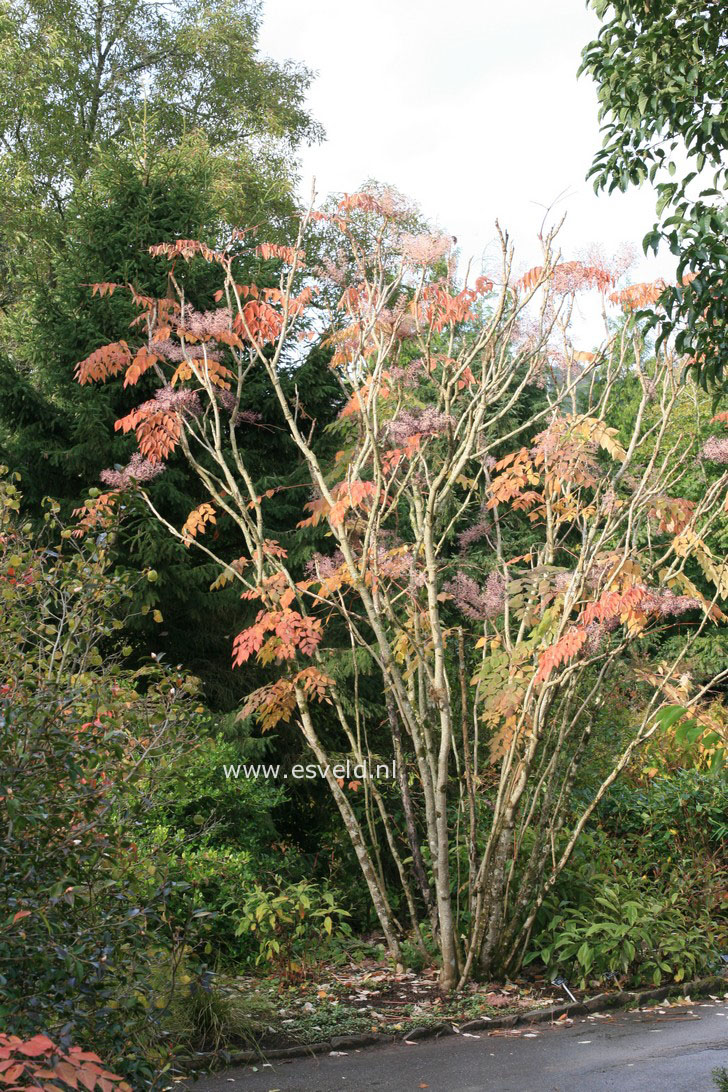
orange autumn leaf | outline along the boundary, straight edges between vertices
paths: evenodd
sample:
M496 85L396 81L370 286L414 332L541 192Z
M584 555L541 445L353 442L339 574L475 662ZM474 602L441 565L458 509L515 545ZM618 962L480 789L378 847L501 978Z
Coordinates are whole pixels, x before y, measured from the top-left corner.
M186 539L185 545L189 546L191 539L195 538L198 534L204 533L207 525L216 523L216 516L214 506L207 502L203 502L189 514L182 528L181 533L184 539Z
M143 374L151 367L160 360L159 356L151 352L143 345L137 352L125 375L123 386L125 387L135 385Z
M292 265L297 262L300 264L305 260L305 253L303 250L271 243L264 243L256 247L255 254L265 260L278 259Z
M121 340L102 347L77 364L74 373L76 378L81 386L91 382L103 382L117 375L128 367L131 362L131 354L127 341Z

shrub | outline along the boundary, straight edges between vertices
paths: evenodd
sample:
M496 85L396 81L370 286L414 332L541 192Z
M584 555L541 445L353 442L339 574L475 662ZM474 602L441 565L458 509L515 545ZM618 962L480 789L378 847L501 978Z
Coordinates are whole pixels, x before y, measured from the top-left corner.
M336 905L333 893L305 880L286 885L279 875L276 879L276 887L268 890L257 884L246 896L240 909L235 911L237 935L249 934L254 937L258 949L256 963L276 963L288 972L304 972L338 942L350 936L351 930L345 918L349 917L348 911Z
M5 1030L23 1038L45 1032L66 1050L73 1043L92 1044L140 1088L154 1084L166 1058L159 1039L159 1018L169 1000L151 986L151 967L178 959L195 921L195 908L183 903L175 916L170 914L170 888L163 858L141 861L130 807L144 774L145 791L164 774L191 738L193 682L154 663L134 671L123 668L115 645L129 587L109 570L104 535L93 542L79 542L64 533L51 508L45 537L35 542L18 522L19 495L14 484L0 478L0 594L6 610L0 640L0 665L4 679L0 692L0 822L5 833L0 850L0 1012Z
M693 769L682 769L667 777L656 777L646 786L634 786L625 782L616 784L602 802L598 814L601 827L621 843L626 839L638 840L643 844L651 844L650 855L655 859L666 850L673 854L683 846L693 855L699 847L707 851L721 847L728 833L728 781L723 777Z
M284 871L288 879L299 877L303 866L295 849L280 843L271 812L285 800L283 788L265 779L225 777L223 766L238 764L249 741L233 742L220 737L204 740L175 763L170 775L139 808L137 841L140 858L157 865L162 854L170 883L169 903L174 915L182 915L192 908L198 915L198 934L203 954L227 966L254 961L257 949L250 935L236 933L236 912L245 896L267 873L272 877Z
M713 1075L714 1083L720 1092L728 1092L728 1069L722 1067L714 1069L712 1075Z
M258 855L268 855L272 843L278 843L278 835L271 813L286 801L283 786L265 778L225 776L224 767L238 766L241 762L258 761L249 756L254 747L264 741L242 738L231 740L218 733L213 737L202 739L195 747L180 755L162 784L156 784L154 793L144 804L139 816L145 827L164 833L165 838L180 835L189 843L222 848L233 845L239 850Z
M90 1092L97 1088L105 1092L132 1092L131 1086L118 1075L106 1070L98 1055L75 1046L63 1050L46 1036L38 1035L25 1042L16 1036L0 1034L0 1081L17 1089L30 1088L45 1090L78 1089L80 1084Z
M728 937L728 928L721 903L725 882L725 865L713 835L720 822L723 792L713 777L690 771L688 776L654 784L654 793L625 785L609 795L601 810L598 828L586 832L570 864L539 911L526 962L540 958L550 972L577 974L583 981L617 976L632 984L657 983L666 979L680 981L713 966Z
M527 962L539 958L550 972L575 976L583 988L589 980L620 976L631 985L660 984L665 979L680 982L710 969L717 957L710 918L705 912L692 921L680 907L678 891L669 896L653 895L631 876L626 876L622 882L613 883L605 876L591 902L583 906L564 904L554 908L533 943Z

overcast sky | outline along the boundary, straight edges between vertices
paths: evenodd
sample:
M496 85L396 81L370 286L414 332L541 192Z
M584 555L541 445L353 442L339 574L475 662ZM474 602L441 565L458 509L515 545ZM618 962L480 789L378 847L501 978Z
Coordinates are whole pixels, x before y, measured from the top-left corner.
M641 256L641 240L654 221L654 194L648 187L621 195L596 197L585 176L599 141L595 88L587 78L575 79L582 48L597 32L599 22L582 0L362 0L265 0L261 50L274 58L300 60L318 73L309 93L310 109L326 130L326 143L304 150L302 191L308 192L315 176L318 193L355 190L368 176L393 185L417 201L426 215L457 238L463 259L493 256L495 217L509 230L518 248L517 266L525 269L539 260L535 236L547 206L557 201L553 215L568 214L560 244L565 260L586 245L599 242L608 253L623 243L635 243L640 262L630 275L633 281L671 274L670 257L645 261Z

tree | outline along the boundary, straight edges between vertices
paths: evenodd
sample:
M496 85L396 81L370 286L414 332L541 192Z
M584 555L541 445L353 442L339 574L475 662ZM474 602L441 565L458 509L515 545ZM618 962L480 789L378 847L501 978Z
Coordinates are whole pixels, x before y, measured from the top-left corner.
M63 213L73 185L90 170L95 149L113 144L128 134L130 124L138 122L143 111L153 118L169 145L196 131L204 132L214 150L245 158L253 148L260 163L267 159L269 180L289 174L290 154L301 140L315 138L320 132L304 108L304 96L311 76L305 69L290 62L279 64L256 55L260 9L248 0L186 0L182 4L148 3L143 0L95 0L91 3L29 0L5 0L0 11L0 136L6 200L24 222L23 205Z
M451 275L451 237L408 232L400 205L386 192L347 195L333 212L306 214L295 245L259 244L257 254L280 262L279 284L262 290L237 276L238 252L179 240L152 249L174 263L203 256L221 271L218 309L197 312L184 294L140 302L146 340L132 348L107 344L77 365L82 386L140 372L156 377L157 390L114 426L136 436L138 451L125 473L83 516L92 523L133 491L156 511L143 481L181 449L208 494L179 528L156 512L170 533L221 564L220 583L235 582L259 611L233 641L233 664L278 665L278 677L249 693L240 715L257 717L264 731L293 718L322 771L351 841L388 946L396 958L405 926L393 912L382 861L382 844L388 849L416 943L428 929L440 949L442 985L449 990L478 970L487 975L518 969L539 906L564 867L593 809L640 745L701 700L707 686L671 713L658 682L634 682L641 698L630 738L581 814L571 821L572 790L612 677L632 671L638 642L678 617L692 619L692 632L665 673L671 680L696 635L723 616L715 600L728 594L728 569L706 544L705 535L720 516L728 475L722 473L695 504L676 493L690 452L691 438L669 432L678 389L674 357L662 350L649 367L633 355L631 321L596 354L574 348L568 323L577 292L612 290L616 275L603 265L555 261L552 236L545 236L543 262L521 278L512 276L512 251L504 235L498 287L484 276L459 290ZM238 441L239 414L248 374L262 366L307 472L309 496L300 496L301 527L326 526L334 549L314 557L303 580L292 571L287 551L269 530L268 505L277 489L259 494ZM324 340L335 349L331 364L347 400L335 428L340 449L331 460L317 446L316 429L283 383L283 355L311 330L315 279L337 289ZM335 266L301 283L307 226L321 217L340 234L341 257ZM608 422L629 366L640 384L639 407L625 445ZM367 671L379 682L384 737L369 729L357 698L359 677ZM222 557L209 533L227 521L237 529L243 553ZM370 772L386 758L396 760L397 786L380 787ZM335 713L339 738L327 746L319 729L319 705ZM353 690L346 691L328 664L350 657ZM350 781L336 769L343 754L365 771ZM359 246L361 216L368 218L370 246ZM524 397L533 407L541 391L532 417L515 412Z
M659 300L665 314L656 321L662 339L674 331L677 350L688 357L688 366L702 385L720 392L728 343L726 339L728 257L726 205L728 118L725 90L728 67L728 42L723 4L714 0L590 0L604 24L597 39L585 46L580 72L588 72L597 83L605 140L591 167L596 189L623 190L648 180L656 185L658 223L643 241L646 252L665 242L678 260L678 284L661 287L645 305Z
M238 179L238 165L212 153L206 140L197 133L169 148L149 125L134 138L100 154L85 179L77 184L67 207L64 246L46 258L46 278L27 284L23 295L4 315L5 354L0 355L0 461L23 469L25 509L39 518L43 496L52 495L69 515L105 466L127 463L131 439L119 434L111 452L106 441L115 419L130 411L141 391L153 392L148 377L141 377L139 388L109 385L101 398L74 382L74 365L104 339L129 339L137 310L126 292L105 293L88 306L89 282L134 283L140 294L164 296L168 283L167 262L148 253L150 245L169 237L199 238L214 247L236 212L248 223L266 222L271 233L289 231L288 206L266 206L265 180L256 177L254 164ZM208 594L216 575L213 565L168 538L142 505L128 514L115 545L115 561L131 570L154 568L159 579L143 588L145 604L161 610L167 625L153 625L151 613L133 620L134 627L144 625L155 652L161 649L205 678L208 695L218 706L232 703L226 643L221 636L217 649L204 632L203 619L216 616L216 632L227 633L226 611L237 611L236 601ZM251 468L262 483L296 473L291 441L284 440L272 408L275 398L260 368L249 380L245 407L250 413L244 441ZM335 414L336 394L327 364L320 353L309 353L290 373L309 412L325 423ZM203 498L183 459L177 459L163 479L150 483L156 506L177 521ZM202 260L177 271L188 292L203 306L212 306L216 273ZM263 284L267 275L264 262L256 258L248 274ZM259 427L254 413L266 410L266 427ZM286 523L283 495L278 504L282 529Z
M121 384L103 400L91 399L73 382L73 365L102 339L125 339L135 308L119 295L97 298L92 311L85 306L88 280L130 282L149 295L164 295L168 279L164 263L149 257L148 247L163 238L200 238L213 247L231 224L253 228L264 224L266 239L289 233L298 144L320 135L303 102L310 74L297 64L270 62L257 53L260 8L247 0L216 0L211 4L108 0L71 4L13 0L0 4L0 176L4 197L0 220L0 460L23 469L25 509L39 518L41 499L50 492L69 514L102 468L103 439L116 418L133 404ZM117 541L117 560L132 567L153 566L160 579L145 589L147 607L161 607L171 624L161 645L178 660L181 651L169 634L184 629L198 635L212 573L190 563L190 553L159 534L146 512L135 512ZM153 488L158 504L174 519L197 498L188 472L178 467ZM187 641L184 646L209 683L216 674L216 657L209 643L204 656ZM260 448L260 464L271 470L272 432L250 427L249 441ZM206 270L187 270L188 287L204 306ZM129 442L121 437L109 463L125 464ZM153 648L160 647L157 625Z
M1 291L4 306L0 326L0 344L17 413L33 415L41 405L34 395L33 369L46 370L48 359L28 361L26 319L34 336L33 294L57 283L57 320L73 307L78 285L68 281L88 229L97 244L104 217L113 244L104 260L108 279L130 276L141 285L149 278L150 262L135 272L129 265L130 250L113 251L122 219L145 248L148 239L187 234L197 223L200 237L207 239L233 207L235 224L275 226L291 210L296 148L302 140L317 139L319 130L302 105L310 74L290 62L279 66L256 55L259 10L245 0L220 0L212 4L150 4L142 0L97 0L91 5L10 1L0 6L0 175L4 196L0 230L4 250ZM89 269L100 260L92 245L87 262ZM58 331L39 331L50 342Z

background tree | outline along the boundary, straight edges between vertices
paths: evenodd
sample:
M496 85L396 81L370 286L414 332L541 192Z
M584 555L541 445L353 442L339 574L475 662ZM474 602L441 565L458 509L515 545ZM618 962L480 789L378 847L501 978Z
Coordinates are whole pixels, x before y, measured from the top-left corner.
M216 0L212 3L148 3L143 0L93 0L92 4L5 0L0 11L0 128L5 230L11 244L41 249L55 229L62 232L63 214L74 185L89 171L96 150L125 137L144 109L155 118L166 143L173 144L194 131L204 132L214 150L246 162L254 151L261 174L265 172L273 199L288 193L292 153L300 141L320 135L302 103L311 75L291 62L277 64L256 54L260 9L248 0Z
M666 314L658 323L661 337L674 333L677 350L690 358L688 364L701 384L721 390L728 344L726 339L728 256L726 204L728 129L728 42L724 6L716 0L590 0L604 24L597 39L585 46L581 70L596 80L604 135L603 148L596 154L590 173L597 189L623 190L648 180L656 185L658 223L644 239L645 252L665 242L677 260L678 284L656 293Z
M133 282L144 293L159 297L167 291L167 267L147 251L159 239L195 237L214 247L231 224L253 228L264 224L267 239L289 231L298 144L320 134L302 105L310 74L296 64L274 64L256 54L260 9L246 2L149 4L133 0L101 0L94 5L3 4L0 21L3 93L0 114L0 171L5 185L0 231L4 242L0 318L0 459L23 470L25 508L38 517L42 498L50 493L70 512L109 461L103 451L111 422L134 402L120 384L103 400L89 399L73 380L74 365L102 338L125 338L135 313L128 299L110 293L87 307L89 281ZM169 541L140 509L126 523L116 543L116 558L130 569L153 567L160 578L144 588L145 616L135 615L134 626L145 625L150 646L195 666L217 702L230 703L229 682L221 688L216 643L203 637L202 619L217 613L220 633L226 631L224 594L211 603L207 590L215 575L182 547ZM246 442L260 451L255 465L262 476L284 476L292 470L272 422L260 429L251 419ZM190 475L181 467L151 487L160 505L171 517L187 512L196 495ZM201 306L212 304L209 271L202 263L179 273ZM295 380L308 388L320 412L328 384L316 382L315 357ZM264 381L250 386L251 414L270 397ZM120 436L111 461L123 465L128 459L128 441ZM151 624L153 608L161 608L167 625ZM266 278L257 262L256 279Z

